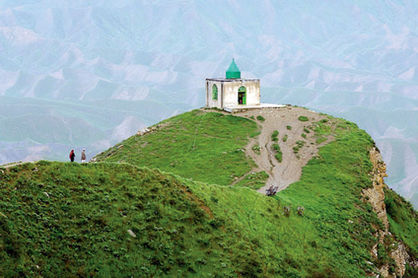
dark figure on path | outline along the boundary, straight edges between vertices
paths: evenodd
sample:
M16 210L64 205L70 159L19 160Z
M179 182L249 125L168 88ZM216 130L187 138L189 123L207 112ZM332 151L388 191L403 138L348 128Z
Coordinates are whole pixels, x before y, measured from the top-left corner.
M73 161L74 163L75 155L74 150L71 150L69 157L72 163Z
M278 191L278 186L271 185L270 188L269 187L266 191L266 195L268 196L272 196L275 195Z

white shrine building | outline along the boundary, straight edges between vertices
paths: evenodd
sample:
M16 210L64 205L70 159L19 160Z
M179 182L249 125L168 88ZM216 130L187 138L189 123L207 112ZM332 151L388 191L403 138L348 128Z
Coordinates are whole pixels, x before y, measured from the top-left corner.
M206 78L206 107L212 108L214 107L226 110L232 110L246 108L256 108L260 106L260 79L245 79L241 78L241 73L238 68L233 59L226 73L226 78Z

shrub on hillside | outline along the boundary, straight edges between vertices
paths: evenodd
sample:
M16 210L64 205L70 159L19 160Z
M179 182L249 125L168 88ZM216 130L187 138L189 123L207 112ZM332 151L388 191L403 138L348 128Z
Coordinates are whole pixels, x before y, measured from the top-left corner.
M259 145L254 145L252 148L252 149L256 154L260 154L260 151L261 149Z
M279 133L276 129L272 134L271 137L273 142L274 141L278 141L278 137Z
M256 117L258 121L263 122L265 121L265 118L263 116L259 115Z
M300 121L305 122L309 120L308 117L304 116L299 116L298 119Z
M275 143L275 144L272 145L272 149L276 152L275 157L278 162L282 162L282 152L279 145Z

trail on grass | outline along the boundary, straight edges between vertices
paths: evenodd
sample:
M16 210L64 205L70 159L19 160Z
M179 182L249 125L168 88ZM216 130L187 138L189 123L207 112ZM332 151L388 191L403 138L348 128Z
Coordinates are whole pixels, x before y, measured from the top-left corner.
M0 164L0 168L5 168L5 169L15 166L20 165L24 163L28 163L27 162L17 161L19 162L14 162L1 165Z

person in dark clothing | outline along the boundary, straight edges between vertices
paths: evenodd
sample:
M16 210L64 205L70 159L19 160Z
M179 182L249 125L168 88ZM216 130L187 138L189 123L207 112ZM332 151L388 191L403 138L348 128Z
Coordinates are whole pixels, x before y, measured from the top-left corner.
M71 162L74 162L75 157L75 153L74 150L71 150L69 157Z

